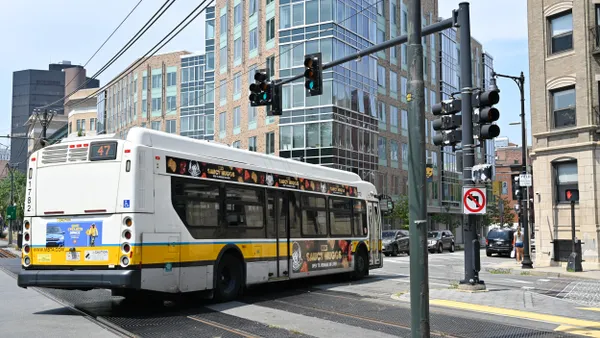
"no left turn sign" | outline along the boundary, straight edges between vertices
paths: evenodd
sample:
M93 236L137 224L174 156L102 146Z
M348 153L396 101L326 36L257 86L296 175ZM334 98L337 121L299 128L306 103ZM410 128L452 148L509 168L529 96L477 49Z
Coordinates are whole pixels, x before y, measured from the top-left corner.
M463 187L463 214L486 214L486 204L487 202L486 197L486 193L485 189L472 187Z

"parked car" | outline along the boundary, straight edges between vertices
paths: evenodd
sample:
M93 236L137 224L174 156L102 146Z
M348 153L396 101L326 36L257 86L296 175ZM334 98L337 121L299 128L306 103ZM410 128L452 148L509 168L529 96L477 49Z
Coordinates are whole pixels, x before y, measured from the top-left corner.
M409 254L409 232L405 230L388 230L382 232L383 252L385 256L396 256L400 253L405 253Z
M512 229L491 229L488 233L486 239L486 254L488 257L495 253L499 255L505 255L510 256L513 249L513 239L515 231Z
M442 253L444 249L448 249L451 253L455 251L455 239L451 231L447 230L442 230L438 231L428 231L428 250L432 253L436 251L439 253Z

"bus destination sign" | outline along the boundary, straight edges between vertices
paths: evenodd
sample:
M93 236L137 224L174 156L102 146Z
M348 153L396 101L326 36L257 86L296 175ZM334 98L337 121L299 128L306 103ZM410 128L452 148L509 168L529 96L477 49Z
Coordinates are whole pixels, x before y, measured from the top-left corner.
M166 169L167 173L172 174L202 178L206 178L237 182L270 186L307 191L324 193L334 195L342 196L357 197L358 193L356 187L301 178L288 176L242 168L184 159L166 156Z

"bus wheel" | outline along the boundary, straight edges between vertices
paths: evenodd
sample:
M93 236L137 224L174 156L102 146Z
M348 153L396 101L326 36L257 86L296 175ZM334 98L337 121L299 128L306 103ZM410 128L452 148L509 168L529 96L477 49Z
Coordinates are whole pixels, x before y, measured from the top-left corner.
M230 254L226 254L220 261L217 270L217 277L215 293L215 297L220 301L230 301L235 299L239 295L242 285L242 266L240 260Z
M354 279L361 279L367 275L368 275L369 263L366 250L365 251L364 247L360 247L355 257L354 275Z

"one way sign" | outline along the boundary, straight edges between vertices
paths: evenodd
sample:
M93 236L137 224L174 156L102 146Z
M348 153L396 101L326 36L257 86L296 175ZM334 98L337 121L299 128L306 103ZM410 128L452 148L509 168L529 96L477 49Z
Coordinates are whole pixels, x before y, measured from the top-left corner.
M485 188L467 187L463 187L463 214L486 214L486 206L487 202L486 197L486 192Z

